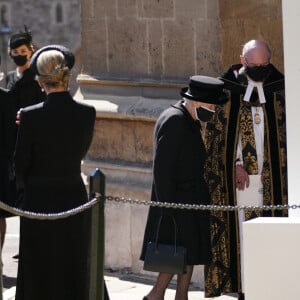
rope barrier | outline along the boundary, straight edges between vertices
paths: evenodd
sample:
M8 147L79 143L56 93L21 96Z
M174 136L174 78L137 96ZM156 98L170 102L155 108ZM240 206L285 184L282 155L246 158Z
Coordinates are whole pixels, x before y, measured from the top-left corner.
M89 202L84 203L84 204L66 211L55 213L39 213L28 211L24 211L20 209L13 207L10 206L0 201L0 208L5 210L17 216L24 217L32 219L47 220L53 220L67 218L67 217L75 215L83 211L88 209L100 201L101 197L102 196L91 199Z

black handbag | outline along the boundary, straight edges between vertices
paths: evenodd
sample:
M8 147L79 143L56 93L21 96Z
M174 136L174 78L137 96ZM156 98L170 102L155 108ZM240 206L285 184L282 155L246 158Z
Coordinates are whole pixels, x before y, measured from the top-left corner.
M177 246L177 227L176 222L173 216L174 230L174 244L166 244L158 243L159 232L162 216L160 216L158 223L156 235L155 242L149 242L147 245L145 256L143 269L149 271L164 273L177 274L182 274L186 273L186 248L182 246Z

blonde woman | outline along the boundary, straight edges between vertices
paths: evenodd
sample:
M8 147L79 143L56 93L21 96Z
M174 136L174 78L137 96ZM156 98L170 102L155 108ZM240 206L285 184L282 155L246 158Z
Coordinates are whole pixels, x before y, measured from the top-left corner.
M45 91L47 95L45 102L22 109L20 116L20 122L16 146L15 163L17 187L23 194L21 208L30 211L45 213L52 213L65 211L83 204L88 199L85 187L81 177L81 161L87 152L92 139L95 117L95 108L75 102L68 91L70 76L70 71L74 63L74 55L64 46L49 45L36 52L31 61L31 68L37 76L38 82ZM87 264L87 238L88 234L87 221L87 213L85 212L64 219L45 221L21 218L20 229L20 243L16 295L16 300L45 300L88 299L86 286L88 277Z

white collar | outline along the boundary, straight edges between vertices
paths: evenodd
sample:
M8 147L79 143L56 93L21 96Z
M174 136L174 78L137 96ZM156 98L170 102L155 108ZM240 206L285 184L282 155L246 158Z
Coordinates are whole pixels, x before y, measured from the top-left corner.
M243 100L247 102L249 102L251 94L252 94L254 87L256 87L258 92L259 100L261 104L264 103L266 103L266 101L263 88L263 83L261 82L255 82L248 78L248 84L245 95L244 96Z
M20 79L23 75L23 73L19 72L19 70L20 69L16 68L16 74L18 79Z

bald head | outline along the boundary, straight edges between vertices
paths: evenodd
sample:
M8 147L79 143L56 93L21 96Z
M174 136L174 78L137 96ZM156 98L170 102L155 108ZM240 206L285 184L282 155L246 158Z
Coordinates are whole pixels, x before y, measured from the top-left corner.
M269 47L267 43L261 40L250 40L245 44L243 48L241 58L242 58L242 62L244 65L244 59L246 60L249 65L265 65L269 63L271 55L271 52Z

